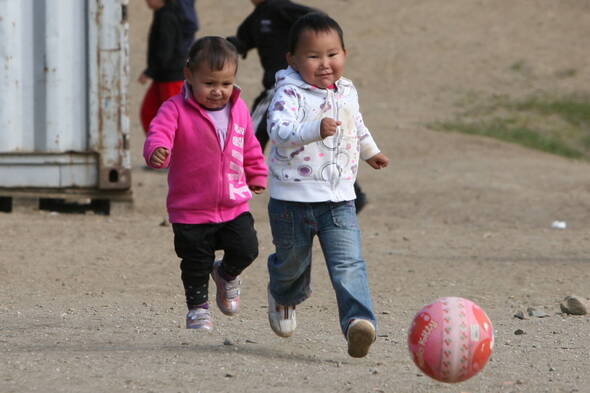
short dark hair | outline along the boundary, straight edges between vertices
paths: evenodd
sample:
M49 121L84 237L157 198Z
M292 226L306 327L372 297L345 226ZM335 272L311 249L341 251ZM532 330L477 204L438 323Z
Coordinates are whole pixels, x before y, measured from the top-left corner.
M206 36L199 39L191 46L187 60L186 65L191 71L197 70L202 64L206 64L211 70L216 71L222 70L227 62L235 64L237 71L238 59L238 52L234 45L223 37L213 36Z
M332 30L336 31L339 36L342 48L345 49L343 34L343 30L337 22L325 13L317 11L319 12L312 12L304 15L297 19L291 28L289 34L288 49L289 53L294 54L299 42L300 37L304 31L309 30L317 33L320 32L328 32Z

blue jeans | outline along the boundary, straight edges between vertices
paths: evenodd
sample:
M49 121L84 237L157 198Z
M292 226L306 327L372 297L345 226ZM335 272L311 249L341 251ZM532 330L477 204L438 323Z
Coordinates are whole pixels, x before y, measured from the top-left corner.
M268 267L270 279L269 288L270 292L278 304L287 305L297 305L309 297L311 293L310 285L312 248L314 236L318 236L333 287L336 295L342 332L345 334L349 324L353 319L365 319L371 321L376 327L376 318L374 314L368 281L365 261L362 256L360 231L355 210L354 201L338 202L305 203L284 201L271 198L268 208L275 252L268 259Z

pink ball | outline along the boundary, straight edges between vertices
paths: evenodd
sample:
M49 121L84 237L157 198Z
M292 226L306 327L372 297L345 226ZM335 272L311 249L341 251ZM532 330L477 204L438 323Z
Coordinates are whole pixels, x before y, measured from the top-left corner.
M493 327L487 315L478 305L467 299L456 297L445 297L437 300L421 309L413 319L408 336L408 346L414 362L422 372L439 381L450 383L460 382L469 379L483 369L491 355L494 343Z

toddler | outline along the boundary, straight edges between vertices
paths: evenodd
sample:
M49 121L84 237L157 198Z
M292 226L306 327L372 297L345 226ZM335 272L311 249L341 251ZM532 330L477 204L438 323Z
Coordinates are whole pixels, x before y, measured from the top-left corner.
M269 108L268 121L269 134L272 145L269 157L270 181L270 199L268 208L275 252L267 258L270 281L268 286L269 320L272 329L278 336L287 337L292 335L296 327L295 307L310 296L311 261L313 238L318 236L337 300L341 330L348 341L348 354L353 357L365 357L376 337L376 323L367 276L366 264L361 251L361 237L354 205L355 194L353 185L358 171L359 157L375 169L385 168L390 161L378 148L362 119L356 89L351 81L342 77L347 57L342 31L338 23L324 13L313 12L299 18L291 28L287 58L290 67L277 73L275 94Z
M205 37L196 41L191 48L184 72L186 80L182 92L164 103L151 123L144 147L144 157L149 166L155 168L169 168L167 208L174 235L175 250L181 261L180 266L188 310L186 328L211 330L213 325L208 303L208 284L210 273L217 286L216 302L223 314L232 315L238 312L240 300L240 274L258 256L258 243L248 202L254 193L259 194L266 188L267 169L260 146L254 134L248 108L240 96L240 89L234 85L238 61L237 51L230 42L220 37ZM214 262L215 252L218 248L224 251L223 260Z

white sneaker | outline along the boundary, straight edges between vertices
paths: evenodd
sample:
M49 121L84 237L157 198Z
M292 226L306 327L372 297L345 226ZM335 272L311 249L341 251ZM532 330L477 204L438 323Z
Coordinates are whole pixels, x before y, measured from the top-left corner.
M286 306L277 304L270 292L268 289L268 315L271 328L279 337L290 337L296 329L296 317L295 306Z
M374 325L370 321L362 319L354 319L349 325L346 336L348 343L348 354L352 357L358 358L365 357L368 353L370 347L376 338L376 333Z

